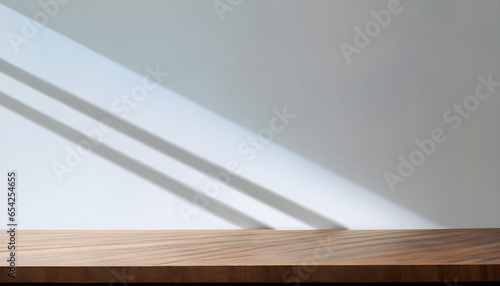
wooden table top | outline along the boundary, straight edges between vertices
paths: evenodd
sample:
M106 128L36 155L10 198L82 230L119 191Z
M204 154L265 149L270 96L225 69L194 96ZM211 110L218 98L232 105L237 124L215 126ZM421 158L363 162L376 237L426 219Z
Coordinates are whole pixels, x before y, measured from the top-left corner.
M318 230L296 231L283 230L155 231L18 231L16 239L16 278L9 277L7 241L8 237L4 231L0 238L0 253L2 270L0 282L90 282L94 283L179 282L263 282L286 283L309 282L389 282L500 281L500 229L444 230Z

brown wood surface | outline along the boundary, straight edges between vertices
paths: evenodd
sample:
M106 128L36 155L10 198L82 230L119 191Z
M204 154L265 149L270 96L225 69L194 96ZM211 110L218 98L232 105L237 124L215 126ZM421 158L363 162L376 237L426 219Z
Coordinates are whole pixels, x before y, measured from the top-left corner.
M371 231L333 230L284 231L276 230L164 231L19 231L17 235L17 278L7 277L7 236L5 231L0 237L0 253L2 270L0 282L91 282L115 285L138 282L274 282L278 283L315 282L414 282L475 281L500 281L500 229L466 229L462 230L375 230Z

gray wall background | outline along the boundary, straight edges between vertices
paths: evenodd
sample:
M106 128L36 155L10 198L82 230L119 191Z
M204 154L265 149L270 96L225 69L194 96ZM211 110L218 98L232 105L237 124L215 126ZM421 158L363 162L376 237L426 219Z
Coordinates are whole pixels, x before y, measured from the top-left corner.
M455 130L441 118L444 112L472 94L479 83L478 77L492 75L494 81L500 81L500 1L400 1L400 14L392 14L391 20L349 64L338 45L343 42L353 45L356 27L362 28L374 18L369 12L385 9L390 1L317 1L245 0L232 7L220 20L212 1L161 0L139 1L124 0L90 1L73 0L61 6L61 11L49 21L47 27L108 58L137 74L144 74L144 66L158 64L173 71L163 86L252 132L257 132L268 123L273 108L285 107L298 117L274 142L287 150L332 172L393 203L443 227L500 227L500 129L500 87ZM448 137L404 183L396 185L396 192L391 191L384 177L384 171L397 172L399 155L407 158L412 150L416 149L415 140L429 138L434 128L442 128ZM2 4L29 17L42 7L35 1L1 0ZM352 204L353 216L359 206ZM360 204L366 199L359 196Z

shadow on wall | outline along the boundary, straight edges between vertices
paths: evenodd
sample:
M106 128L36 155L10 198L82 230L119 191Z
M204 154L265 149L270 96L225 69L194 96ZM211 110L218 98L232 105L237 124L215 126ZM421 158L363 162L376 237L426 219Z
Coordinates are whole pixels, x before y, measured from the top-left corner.
M402 12L391 15L391 20L348 64L339 46L343 42L355 45L356 32L374 19L371 11L379 12L387 7L389 1L315 1L314 6L306 1L290 1L286 6L280 1L245 1L221 14L211 2L177 1L149 1L147 6L137 1L106 1L97 5L73 0L47 24L53 29L136 72L141 73L145 62L156 62L173 68L182 76L169 80L168 88L251 130L259 130L271 109L276 106L286 106L301 117L276 142L375 193L445 226L491 226L500 224L497 218L499 156L498 152L499 136L488 117L498 118L497 99L491 98L488 104L478 99L482 111L476 111L471 119L454 109L454 103L466 106L465 98L474 94L480 76L487 81L491 72L495 82L500 78L498 49L500 40L498 33L500 4L496 2L414 2L401 1ZM235 187L249 190L250 194L276 206L281 210L296 207L247 181L235 180ZM28 16L39 9L35 1L1 1L8 6ZM299 207L296 214L309 224L314 221L323 226L338 225ZM205 172L214 167L192 158L183 158ZM425 150L414 142L428 142L432 139L436 147ZM463 137L464 127L454 131L459 119L473 136ZM426 155L425 159L409 158L415 149ZM450 110L448 121L443 121L443 112ZM388 177L394 182L396 193L392 192ZM498 93L485 86L482 92ZM421 167L411 163L427 160ZM139 17L141 21L121 21Z

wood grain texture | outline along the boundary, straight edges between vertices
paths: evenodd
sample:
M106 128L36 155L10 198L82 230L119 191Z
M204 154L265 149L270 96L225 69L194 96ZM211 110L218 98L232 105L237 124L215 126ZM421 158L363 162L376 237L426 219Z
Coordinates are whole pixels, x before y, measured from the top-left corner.
M283 231L275 230L168 231L19 231L17 238L17 278L7 277L7 236L2 233L0 253L2 270L0 282L87 282L100 283L169 282L273 282L277 283L316 282L440 282L458 280L463 282L470 281L500 281L500 229L467 229L463 230L376 230L370 231L336 230Z

